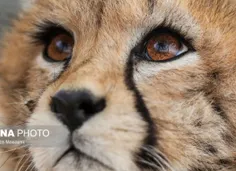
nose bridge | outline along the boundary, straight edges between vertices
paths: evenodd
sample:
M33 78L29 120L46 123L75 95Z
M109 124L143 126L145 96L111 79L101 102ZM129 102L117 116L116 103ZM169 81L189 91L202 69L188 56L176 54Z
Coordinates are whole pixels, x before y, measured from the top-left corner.
M121 28L117 27L110 27L104 23L94 32L88 31L87 33L83 32L82 36L78 36L78 40L76 44L74 56L65 75L59 88L62 89L74 90L81 89L87 89L93 93L97 93L94 95L103 96L108 92L115 86L116 87L124 82L124 74L126 65L127 57L128 44L130 44L130 32Z
M91 92L96 96L102 97L104 96L115 87L123 83L124 77L124 68L122 62L117 62L120 60L113 60L111 59L107 60L107 58L102 56L98 57L97 55L93 55L96 57L92 57L91 60L81 66L80 66L73 71L69 73L61 85L59 89L70 90L78 90L85 89ZM112 56L108 56L111 57L112 59Z
M70 68L74 68L67 74L67 76L60 88L61 89L77 90L78 89L87 89L93 93L98 96L103 96L111 90L112 88L121 84L124 82L124 74L127 57L126 56L124 43L125 39L120 37L123 37L121 33L117 34L114 36L103 30L104 31L100 31L95 42L91 42L89 46L93 47L89 50L87 47L87 52L83 52L86 56L81 55L79 51L76 55L75 61L72 60L72 64L71 64ZM84 58L87 61L83 61Z

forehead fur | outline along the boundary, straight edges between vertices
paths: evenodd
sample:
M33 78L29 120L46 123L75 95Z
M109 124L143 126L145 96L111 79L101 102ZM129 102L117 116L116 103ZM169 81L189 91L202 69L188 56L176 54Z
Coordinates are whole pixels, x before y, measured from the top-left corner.
M95 39L97 34L98 35L102 32L107 35L113 36L117 35L123 31L128 29L143 28L149 27L150 30L159 25L160 24L166 23L181 31L183 29L184 34L188 33L194 41L197 50L200 49L214 49L217 51L208 53L216 53L224 51L231 51L231 54L235 54L234 42L233 35L235 35L235 23L233 19L235 15L235 2L230 0L220 1L222 0L215 0L209 1L205 0L191 1L186 0L184 1L177 1L167 0L163 1L155 0L124 0L120 1L108 0L98 0L94 1L80 0L59 1L55 0L42 0L38 1L29 1L33 3L32 8L24 15L24 19L19 22L16 22L18 29L13 32L7 42L14 42L17 48L22 47L20 39L28 39L24 33L26 30L31 32L35 30L35 25L46 20L54 22L74 32L76 36L76 41L82 40L83 42ZM234 61L236 57L232 56L226 60ZM224 39L224 43L222 46L215 48ZM10 67L14 65L14 63L6 65ZM12 48L12 53L14 53L14 48ZM99 29L102 25L102 31ZM32 50L33 55L35 50ZM27 58L23 59L22 63Z

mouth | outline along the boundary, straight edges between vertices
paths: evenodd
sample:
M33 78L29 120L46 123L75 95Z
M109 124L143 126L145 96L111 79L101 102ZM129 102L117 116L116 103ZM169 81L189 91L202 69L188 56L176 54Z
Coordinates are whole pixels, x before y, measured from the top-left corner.
M53 166L53 168L57 166L63 158L64 158L70 153L74 153L76 149L72 146L68 148L56 161Z
M54 169L64 158L65 158L71 153L73 153L75 157L75 158L79 160L82 156L83 157L91 161L96 163L105 168L112 171L114 170L113 168L105 164L99 160L82 152L82 151L76 148L73 145L69 147L56 161L53 166Z

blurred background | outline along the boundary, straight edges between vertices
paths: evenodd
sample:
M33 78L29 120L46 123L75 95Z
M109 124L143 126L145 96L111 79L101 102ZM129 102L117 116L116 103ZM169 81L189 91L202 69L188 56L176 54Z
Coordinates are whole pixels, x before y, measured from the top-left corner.
M11 23L11 20L15 18L16 18L17 14L21 8L21 3L19 3L23 0L0 0L0 39L4 31L6 31L8 27Z

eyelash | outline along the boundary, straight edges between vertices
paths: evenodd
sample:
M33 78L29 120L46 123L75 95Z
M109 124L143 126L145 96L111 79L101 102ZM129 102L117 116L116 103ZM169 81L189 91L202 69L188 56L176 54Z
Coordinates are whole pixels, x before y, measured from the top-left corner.
M52 21L43 21L43 22L39 24L35 24L37 29L37 31L30 34L30 36L32 39L34 44L38 44L47 46L51 41L54 37L60 34L66 34L72 37L73 34L69 31L59 25L59 24L51 22Z

